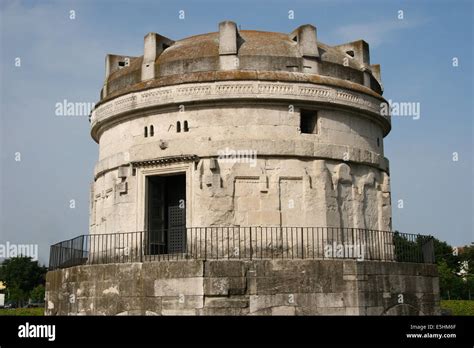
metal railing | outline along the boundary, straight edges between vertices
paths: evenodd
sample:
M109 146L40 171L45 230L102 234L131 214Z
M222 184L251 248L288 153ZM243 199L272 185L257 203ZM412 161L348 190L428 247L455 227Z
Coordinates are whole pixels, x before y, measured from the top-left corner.
M433 237L429 236L355 228L317 227L195 227L176 230L147 231L84 235L52 245L50 252L49 270L77 265L137 262L166 260L195 259L342 259L370 260L427 263L434 263Z

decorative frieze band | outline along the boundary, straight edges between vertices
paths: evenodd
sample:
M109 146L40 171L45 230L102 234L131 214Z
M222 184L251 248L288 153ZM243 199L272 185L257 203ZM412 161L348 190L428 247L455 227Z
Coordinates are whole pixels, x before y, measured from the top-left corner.
M254 98L259 100L266 99L293 99L297 101L319 102L330 103L348 106L379 115L381 100L361 93L342 89L310 84L293 84L274 82L248 81L233 81L226 82L205 83L162 87L144 91L137 92L114 99L101 105L92 112L91 122L93 127L107 119L118 115L154 106L163 106L173 104L179 104L188 102L205 101L225 99Z

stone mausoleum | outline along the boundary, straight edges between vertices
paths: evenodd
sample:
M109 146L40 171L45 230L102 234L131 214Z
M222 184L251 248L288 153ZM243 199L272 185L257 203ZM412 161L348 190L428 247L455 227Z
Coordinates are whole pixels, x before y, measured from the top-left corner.
M315 26L302 25L289 34L238 29L233 21L219 23L219 31L175 40L151 32L144 37L144 56L106 55L105 82L90 118L92 138L100 145L90 196L90 234L51 246L51 268L47 278L47 314L56 314L257 315L299 315L340 314L344 315L437 314L439 310L438 280L429 239L392 233L389 163L384 156L383 139L391 130L390 118L380 113L384 100L379 65L371 64L368 44L361 40L330 47L318 40Z

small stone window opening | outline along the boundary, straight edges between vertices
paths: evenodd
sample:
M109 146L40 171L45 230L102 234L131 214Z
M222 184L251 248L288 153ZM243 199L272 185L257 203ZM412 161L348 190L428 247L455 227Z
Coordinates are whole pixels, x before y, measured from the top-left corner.
M189 130L188 126L188 122L189 121L185 120L183 126L183 128L184 132L188 132Z
M181 131L181 125L180 121L177 121L177 125L176 128L178 133L182 132Z
M316 134L318 133L317 128L317 112L313 110L301 110L300 113L300 129L301 133L312 134Z
M144 136L145 138L148 137L148 128L146 127L144 127Z
M126 62L124 61L119 61L118 64L120 68L122 68L126 66Z
M152 124L150 127L150 137L153 137L154 135L154 127Z
M352 57L353 59L355 55L355 54L353 50L350 50L346 51L346 54Z
M381 138L377 137L377 146L380 147L380 139Z

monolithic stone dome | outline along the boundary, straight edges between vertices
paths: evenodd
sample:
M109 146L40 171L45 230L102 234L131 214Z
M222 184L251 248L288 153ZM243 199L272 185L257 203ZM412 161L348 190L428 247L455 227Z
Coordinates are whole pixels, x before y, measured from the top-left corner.
M106 99L132 91L157 86L170 85L187 82L211 80L236 80L243 79L303 81L317 82L358 88L344 83L344 81L366 86L376 93L382 95L382 88L380 82L380 65L370 65L369 50L368 44L362 40L332 47L315 40L317 30L311 25L303 25L290 34L247 30L235 31L235 44L231 55L237 56L239 61L236 69L240 74L209 74L222 71L221 57L228 54L220 54L220 35L225 28L235 26L232 22L222 22L220 32L198 35L175 41L153 33L147 35L157 41L157 54L147 60L147 65L155 71L150 76L154 80L143 84L141 73L144 56L139 57L108 55L108 72L106 78L106 93L102 92L102 98ZM312 66L305 65L307 58L317 58L318 62L317 70ZM290 74L286 72L317 74L319 78ZM341 80L324 79L323 77L333 77ZM256 72L268 72L265 74L256 74Z

